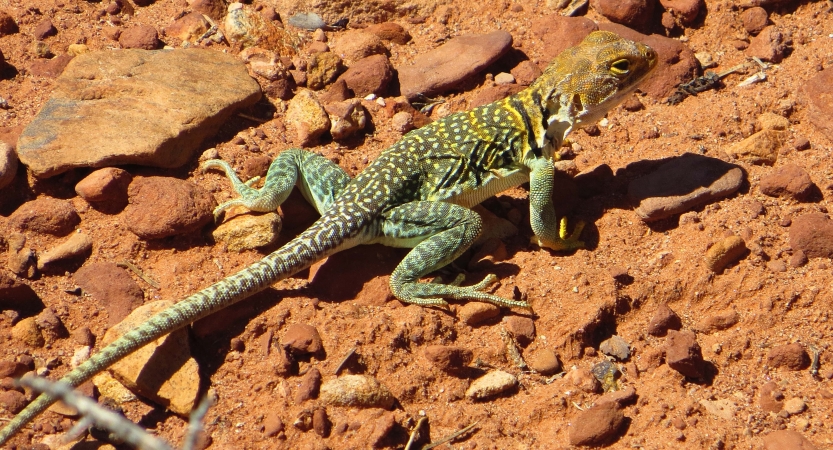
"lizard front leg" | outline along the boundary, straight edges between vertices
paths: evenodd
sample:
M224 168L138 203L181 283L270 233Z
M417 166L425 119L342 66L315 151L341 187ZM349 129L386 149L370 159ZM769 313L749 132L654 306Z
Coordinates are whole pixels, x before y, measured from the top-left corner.
M381 234L375 241L389 246L413 248L391 274L390 285L393 294L400 300L420 305L447 305L445 298L491 302L499 306L529 308L529 303L509 300L483 291L497 279L492 274L476 285L460 287L454 284L420 283L419 278L447 265L456 259L474 242L481 229L481 220L478 214L462 206L442 202L416 201L390 209L381 215Z
M349 175L337 165L325 157L299 149L291 149L280 153L270 166L263 187L259 189L251 188L252 184L259 180L258 176L243 183L228 163L221 160L207 160L201 166L203 171L213 167L223 170L232 183L234 189L241 197L223 203L214 210L215 217L230 207L238 205L243 206L252 211L261 212L273 211L287 199L293 187L297 185L304 198L321 213L328 209L340 192L350 181Z
M571 235L567 236L567 221L565 216L558 222L552 200L554 169L552 162L544 158L537 158L527 165L531 168L530 179L530 221L532 229L535 235L531 241L537 245L559 251L579 249L585 246L584 242L578 239L584 226L584 222L579 222Z

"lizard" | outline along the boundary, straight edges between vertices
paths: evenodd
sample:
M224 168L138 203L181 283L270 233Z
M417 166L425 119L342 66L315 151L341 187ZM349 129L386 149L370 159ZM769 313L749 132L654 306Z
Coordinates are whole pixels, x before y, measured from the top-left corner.
M253 188L253 180L242 182L227 162L209 159L201 168L222 168L239 197L218 205L216 215L238 204L254 211L274 211L295 187L320 212L320 218L288 243L245 268L189 296L113 341L59 380L75 387L149 342L248 297L334 253L358 245L375 243L411 249L391 274L389 284L393 295L401 301L427 306L447 306L446 299L484 301L507 307L530 308L527 302L502 298L485 291L497 278L492 274L472 286L460 286L461 277L448 284L419 281L422 277L451 263L472 244L482 229L481 218L470 208L502 191L528 182L533 245L558 251L579 249L585 245L580 239L583 224L579 222L568 236L566 216L558 221L553 204L554 159L565 137L573 130L597 122L639 85L657 64L657 54L651 47L622 38L612 32L594 31L576 46L563 50L528 88L494 103L449 115L406 134L353 178L328 158L300 149L283 150L269 166L262 189ZM0 430L1 445L56 400L51 395L41 394Z

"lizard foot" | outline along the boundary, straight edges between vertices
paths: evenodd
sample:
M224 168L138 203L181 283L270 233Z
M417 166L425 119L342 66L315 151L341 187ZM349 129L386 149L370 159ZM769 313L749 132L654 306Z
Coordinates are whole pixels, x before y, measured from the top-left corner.
M445 307L449 304L442 298L451 298L461 300L471 300L491 303L501 307L511 307L532 309L528 302L511 300L484 292L486 288L497 281L497 277L493 274L489 274L480 282L471 286L459 287L465 276L460 273L451 284L440 284L435 281L427 283L409 283L402 287L400 293L405 295L398 296L402 301L423 306L438 306Z
M574 228L573 233L568 236L567 231L567 217L562 217L559 226L559 235L557 239L551 240L544 240L536 236L532 237L531 242L543 248L548 248L557 251L565 251L579 249L585 247L585 243L579 239L585 225L584 221L579 221Z
M216 221L218 221L222 213L227 209L234 206L242 206L252 211L259 212L267 212L272 211L277 208L276 202L269 193L252 187L256 183L262 178L259 176L253 177L245 182L241 181L233 169L227 162L216 159L212 159L204 162L200 167L203 173L212 168L216 168L222 170L231 182L234 190L240 197L222 203L214 209L213 213Z

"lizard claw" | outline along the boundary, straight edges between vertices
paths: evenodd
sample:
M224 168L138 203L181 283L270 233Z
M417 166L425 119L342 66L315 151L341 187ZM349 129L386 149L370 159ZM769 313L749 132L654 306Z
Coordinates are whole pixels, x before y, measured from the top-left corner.
M559 226L559 235L557 239L551 241L542 239L536 236L531 237L531 243L543 248L548 248L557 251L563 251L579 249L585 247L585 243L579 239L585 225L584 221L579 221L574 228L573 233L568 236L567 229L567 217L562 217Z

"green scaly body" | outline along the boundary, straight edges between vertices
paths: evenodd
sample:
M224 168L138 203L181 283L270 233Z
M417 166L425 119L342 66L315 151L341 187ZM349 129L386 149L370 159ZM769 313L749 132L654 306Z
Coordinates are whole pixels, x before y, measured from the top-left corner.
M518 94L468 112L456 113L406 135L353 179L328 159L302 150L289 150L281 153L271 165L263 189L255 189L240 181L227 163L213 159L203 166L224 169L241 197L218 206L216 213L237 204L255 211L274 211L287 197L295 185L322 215L318 221L283 247L246 268L190 296L117 339L60 380L73 386L80 384L147 343L246 298L336 252L358 245L375 243L412 249L391 275L392 293L401 300L423 305L445 305L445 298L484 301L510 307L530 307L527 303L502 298L482 291L496 278L490 276L478 284L466 287L418 282L421 277L450 263L466 250L480 233L481 218L469 208L504 190L530 182L530 217L536 244L560 251L581 248L580 226L567 238L565 221L556 218L552 201L553 153L572 129L598 120L636 86L656 65L654 50L605 32L593 32L579 45L560 54L533 85ZM55 401L51 396L41 395L0 431L0 445Z

